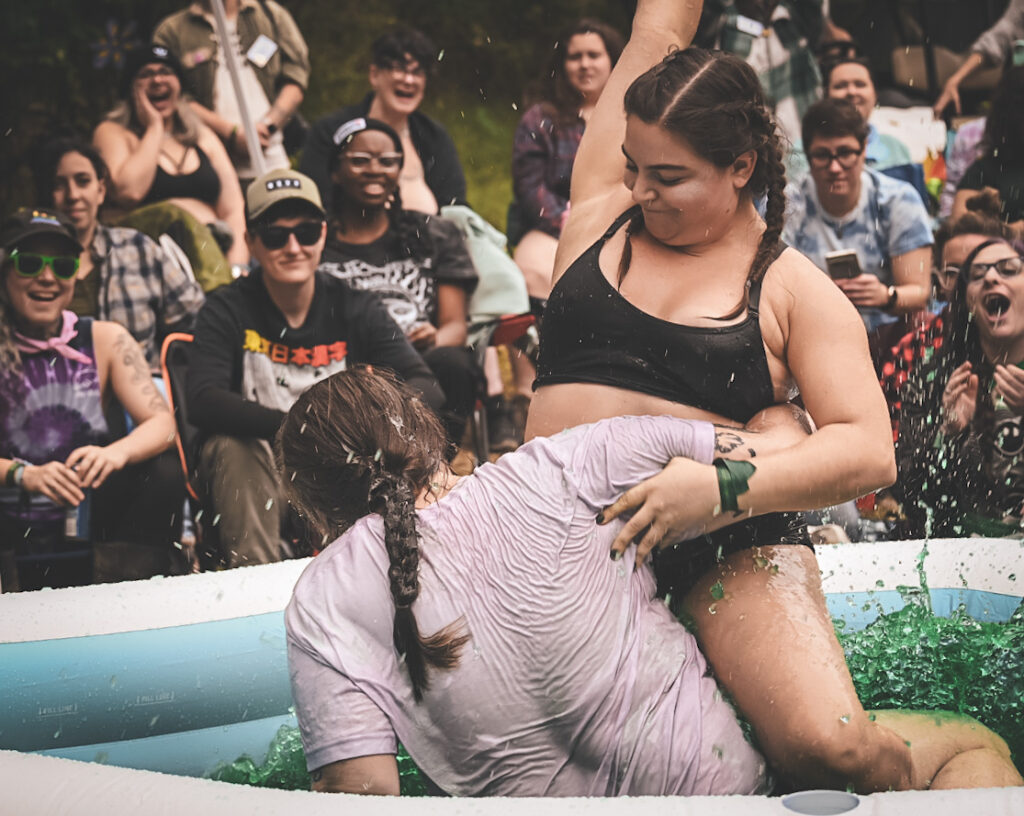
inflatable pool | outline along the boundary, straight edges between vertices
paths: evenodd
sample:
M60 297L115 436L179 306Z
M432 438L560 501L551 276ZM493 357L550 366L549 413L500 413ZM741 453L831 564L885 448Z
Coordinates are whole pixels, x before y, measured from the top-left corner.
M0 687L5 695L0 717L0 773L20 779L39 774L40 793L67 774L94 778L98 786L178 785L201 796L269 795L264 791L237 793L222 783L131 775L120 767L199 778L247 753L259 762L281 725L295 725L288 679L282 611L305 564L304 560L203 575L0 596ZM818 553L830 611L847 632L865 627L877 616L914 602L929 603L935 615L949 615L960 608L979 621L1007 621L1024 596L1024 542L1004 540L974 539L941 541L819 546ZM1024 792L992 792L992 802L1006 802L994 812L1024 812ZM5 751L25 752L116 767L105 768L26 757ZM683 813L727 813L717 806L695 811L687 805ZM942 793L926 793L930 815ZM455 809L434 799L430 807ZM780 799L765 800L777 813ZM0 795L0 813L11 802ZM743 812L756 813L752 798ZM864 797L862 803L896 795Z

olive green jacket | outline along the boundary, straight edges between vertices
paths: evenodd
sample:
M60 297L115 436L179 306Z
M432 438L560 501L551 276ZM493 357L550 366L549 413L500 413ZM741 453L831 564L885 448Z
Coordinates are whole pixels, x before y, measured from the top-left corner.
M246 54L261 34L275 42L277 48L265 66L252 65L269 101L273 103L282 85L291 82L306 90L310 68L307 44L289 12L273 0L241 0L237 23L242 52ZM205 13L200 4L195 2L185 9L167 17L156 28L152 41L169 49L181 61L184 71L184 90L203 106L213 109L213 94L218 52L218 46L212 14Z

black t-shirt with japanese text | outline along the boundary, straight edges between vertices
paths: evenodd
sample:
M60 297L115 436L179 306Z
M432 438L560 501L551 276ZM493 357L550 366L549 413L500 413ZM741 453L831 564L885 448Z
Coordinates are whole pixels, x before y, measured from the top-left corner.
M373 293L354 290L341 281L318 272L310 311L302 327L291 328L263 285L261 269L256 269L249 275L211 293L197 316L187 378L186 397L189 419L205 437L215 434L272 439L288 409L307 388L356 362L390 369L422 393L424 401L436 410L443 403L443 395L429 369Z

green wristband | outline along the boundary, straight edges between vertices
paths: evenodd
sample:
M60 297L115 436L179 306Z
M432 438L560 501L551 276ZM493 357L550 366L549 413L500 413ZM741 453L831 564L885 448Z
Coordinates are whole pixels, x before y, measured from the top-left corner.
M721 509L725 511L738 512L738 496L749 491L748 479L755 472L756 468L751 462L730 460L719 458L713 461L718 478Z
M20 481L18 478L18 473L24 468L26 463L19 459L14 459L8 469L5 478L5 486L9 488L11 487L20 486Z

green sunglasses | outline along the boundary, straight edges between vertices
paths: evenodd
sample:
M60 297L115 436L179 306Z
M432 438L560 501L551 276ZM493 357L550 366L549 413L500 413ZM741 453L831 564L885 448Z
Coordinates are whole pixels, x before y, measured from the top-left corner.
M70 280L75 276L79 268L80 259L76 256L47 256L37 253L21 252L16 249L9 255L19 276L27 278L38 277L46 266L50 267L56 278L63 280Z

